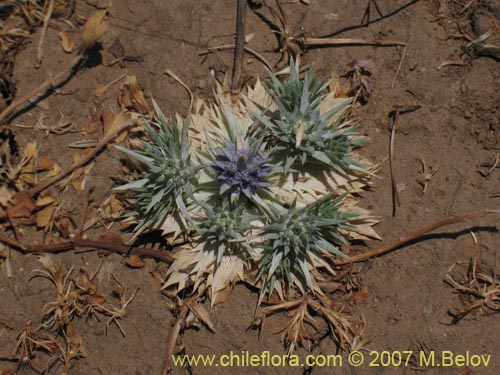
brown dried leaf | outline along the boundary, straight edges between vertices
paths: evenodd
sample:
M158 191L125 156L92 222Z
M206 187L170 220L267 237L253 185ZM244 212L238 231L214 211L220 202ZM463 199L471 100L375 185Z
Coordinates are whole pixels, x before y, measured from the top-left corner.
M53 219L53 214L57 207L56 205L50 205L41 210L37 215L36 222L37 227L41 228L45 228L49 226L51 223Z
M37 199L36 204L37 207L43 207L51 204L55 202L55 200L54 198L50 196L45 196L47 197L41 197Z
M42 156L39 161L37 167L36 166L37 171L43 171L52 168L53 164L52 158L49 156Z
M103 113L103 121L104 135L108 134L121 126L124 122L128 121L128 119L129 115L123 110L115 114L113 112L112 114L108 113Z
M64 51L64 52L68 53L72 53L74 48L74 43L67 33L63 30L58 33L59 37L61 40L61 44Z
M30 217L32 213L36 206L36 202L32 199L30 194L26 191L20 191L13 197L11 201L12 205L7 209L9 215L13 218L26 218Z
M136 77L132 75L126 77L125 81L120 88L122 92L120 98L120 102L128 109L143 114L149 113L149 107L146 101L142 90L137 82Z
M142 261L141 257L136 254L133 254L128 257L125 263L130 267L133 268L144 268L146 264Z
M87 20L83 28L82 37L82 43L84 49L88 49L92 47L98 40L107 30L108 26L105 18L107 14L107 10L101 9L93 13Z
M121 237L115 233L111 232L107 232L100 236L99 241L102 242L106 243L123 245L123 241Z
M56 221L56 226L60 233L63 239L64 238L68 238L71 233L70 229L72 224L71 220L67 217L62 217Z
M14 194L14 192L13 192L6 187L8 186L2 185L0 187L0 206L7 207L7 204L13 196Z
M54 163L51 170L47 173L47 177L53 177L57 175L61 172L61 169L59 165L55 163Z

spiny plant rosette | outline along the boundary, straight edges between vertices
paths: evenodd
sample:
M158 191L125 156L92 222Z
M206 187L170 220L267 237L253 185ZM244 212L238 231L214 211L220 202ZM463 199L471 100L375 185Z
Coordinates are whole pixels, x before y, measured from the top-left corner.
M217 86L214 101L195 100L189 120L166 121L157 107L159 134L151 127L146 128L150 139L141 151L122 150L144 164L144 178L125 185L120 189L131 189L137 208L130 214L138 222L137 231L149 228L161 228L167 238L177 245L172 253L174 260L168 270L164 287L176 294L184 290L184 295L208 293L212 304L222 302L236 282L243 281L261 289L259 303L276 297L284 303L290 298L325 298L320 285L334 272L332 259L344 256L339 247L348 244L349 239L379 238L372 227L377 222L368 212L358 206L353 194L367 187L375 167L355 152L366 140L357 133L352 121L345 121L346 111L352 103L352 98L341 97L328 80L315 81L312 68L300 79L298 64L291 63L289 79L282 83L270 72L271 79L263 84L258 80L235 98L221 86ZM317 302L295 305L307 310L313 308ZM181 233L190 238L188 242L176 240ZM322 317L332 324L336 320L325 313ZM330 308L321 302L326 311Z

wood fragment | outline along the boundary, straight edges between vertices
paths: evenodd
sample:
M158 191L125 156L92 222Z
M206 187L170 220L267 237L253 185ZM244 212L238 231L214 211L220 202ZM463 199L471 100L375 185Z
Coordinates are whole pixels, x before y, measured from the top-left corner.
M344 265L364 261L393 251L404 245L409 243L439 228L457 223L466 222L478 217L489 215L500 215L500 209L482 209L484 210L473 211L461 216L451 217L430 225L411 234L403 238L381 247L356 256L343 259L338 259L334 261L334 265Z
M246 0L237 0L237 16L236 39L236 46L234 55L233 72L231 84L231 88L234 92L239 87L239 83L242 70L243 62L243 58L245 39L245 22L246 4Z
M40 33L40 37L37 49L37 59L35 67L38 68L40 67L42 62L43 56L43 45L46 34L54 8L54 0L49 0L49 3L46 15L45 14L43 25Z

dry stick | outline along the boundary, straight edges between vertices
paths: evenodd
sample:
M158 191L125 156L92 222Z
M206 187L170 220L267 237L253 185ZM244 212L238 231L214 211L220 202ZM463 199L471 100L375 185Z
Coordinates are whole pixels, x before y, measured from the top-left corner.
M0 113L0 125L10 112L22 104L28 101L38 94L52 86L64 77L84 58L84 54L78 54L71 60L67 67L54 76L50 78L21 97L12 102L11 104Z
M254 50L248 47L244 47L244 51L250 54L256 58L263 63L266 67L267 68L272 71L272 67L271 65L264 57ZM217 46L208 48L207 51L203 52L199 54L201 56L218 51L222 50L235 49L237 45L223 45L221 46Z
M360 262L372 258L388 253L405 244L423 236L441 227L461 222L465 222L477 217L494 214L500 215L500 209L482 209L484 210L473 211L461 216L451 217L430 225L392 243L356 256L351 257L344 259L338 259L334 261L334 265L343 265Z
M233 91L238 89L242 68L243 62L243 58L245 38L245 22L246 0L238 0L237 5L237 15L236 38L236 45L234 57L233 70L231 88Z
M41 30L40 37L37 50L37 55L36 68L39 68L42 62L43 56L43 45L45 37L51 17L53 12L54 6L54 0L50 0L48 8L47 13L45 16L43 25Z
M82 157L76 162L72 165L68 167L57 175L51 178L45 180L40 183L28 191L32 196L36 195L50 186L59 181L77 169L87 164L91 160L111 141L123 130L136 124L137 120L131 119L124 122L119 126L114 129L104 136L90 153L84 157Z
M149 248L135 247L99 241L85 240L79 238L69 241L57 244L41 245L24 245L10 238L4 234L0 232L0 242L8 245L13 248L17 249L23 253L55 253L73 250L77 248L91 248L108 251L121 254L125 256L132 255L137 255L141 257L146 257L165 262L169 264L172 263L173 259L168 253L155 250Z
M400 207L400 202L395 175L393 168L394 142L395 138L395 134L397 122L400 114L415 111L421 107L417 105L413 106L406 106L396 105L389 115L393 118L390 137L389 160L390 173L392 194L392 201L393 205L392 216L395 217L396 213L396 206Z
M171 334L168 341L167 350L166 356L162 373L162 375L166 375L172 371L171 361L174 352L178 337L185 322L187 315L189 311L189 308L186 302L182 308L178 318L174 326Z
M402 67L405 55L407 50L408 44L404 42L392 40L368 40L352 38L299 38L295 40L305 46L331 46L354 45L358 45L389 46L402 46L403 48L402 56L398 65L398 67L391 84L391 88L393 88L396 79Z

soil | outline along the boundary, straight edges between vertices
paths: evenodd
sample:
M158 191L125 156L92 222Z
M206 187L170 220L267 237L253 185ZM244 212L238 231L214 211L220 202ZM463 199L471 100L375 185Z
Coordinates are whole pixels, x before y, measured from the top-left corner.
M500 72L498 60L469 55L464 49L468 42L458 36L461 31L475 38L500 20L500 9L496 1L475 1L463 11L466 1L408 1L378 1L378 9L388 17L358 28L369 3L372 21L378 18L375 1L311 0L309 5L294 1L283 5L292 34L400 41L408 44L401 69L394 80L402 56L402 47L357 45L310 49L301 58L308 65L314 62L319 75L346 75L353 60L372 60L376 67L371 78L372 90L364 105L355 106L355 115L360 124L359 131L372 140L360 153L380 165L372 187L361 194L361 204L381 219L376 228L383 240L366 242L363 251L397 239L441 219L479 209L499 207L500 199L493 196L500 191L498 168L484 176L498 155L500 128ZM90 110L99 103L104 108L118 110L119 83L111 87L103 97L96 98L95 89L124 74L136 76L148 99L154 98L165 113L187 113L190 98L182 87L163 73L169 68L199 96L210 97L215 79L231 73L233 53L227 50L200 56L208 47L234 43L236 1L200 0L116 0L108 4L110 28L101 40L101 50L62 86L16 116L8 123L21 150L34 139L41 147L40 156L49 155L63 167L69 165L76 150L67 145L82 139L82 133L49 134L17 125L34 126L41 120L47 125L59 122L58 110L82 132L92 120ZM406 367L352 367L346 363L347 353L342 352L343 367L248 367L218 367L215 373L339 374L499 374L500 323L497 315L472 314L456 323L448 312L461 306L461 299L443 279L454 265L480 255L481 262L493 265L498 259L498 218L491 216L439 230L393 252L360 265L356 277L369 293L354 306L349 306L346 314L365 320L366 358L376 359L369 351L436 351L436 360L442 351L493 356L489 365L477 368L462 366L418 368L414 360ZM160 293L161 286L146 268L134 269L125 266L123 257L115 254L105 257L98 278L101 294L108 295L116 289L111 272L125 285L127 297L140 288L121 322L126 338L113 322L106 331L106 321L80 321L77 326L89 357L74 361L70 374L160 374L169 338L175 319L168 307L170 300ZM250 329L259 295L242 284L236 286L227 301L209 310L215 333L202 326L184 331L181 345L186 354L226 354L232 351L285 353L278 333L288 321L285 313L268 318L262 331ZM12 251L13 277L7 278L4 266L0 271L0 355L14 354L17 334L29 320L36 328L44 315L44 305L54 297L54 289L47 279L31 278L33 270L41 268L36 257ZM57 30L49 27L44 44L42 66L35 70L38 30L15 58L13 81L19 96L57 72L73 58L62 50ZM93 216L123 173L119 152L110 147L96 158L86 184L93 187L88 215ZM256 36L247 44L274 65L280 57L275 36L257 15L248 9L246 30ZM397 105L418 105L421 109L400 115L395 133L394 172L402 200L393 218L389 160L390 111ZM54 254L53 260L68 268L95 270L101 259L95 251ZM266 74L261 62L246 54L242 81ZM108 50L118 39L126 55L140 57L136 60L107 66L114 57ZM70 189L59 194L78 215L85 198ZM419 158L437 170L424 191L417 179L422 171ZM339 351L331 339L325 338L313 350L313 354L334 354ZM75 16L87 17L95 8L91 1L76 1ZM210 374L214 367L174 368L174 373ZM41 240L41 233L25 227L26 241ZM89 238L97 238L108 229L101 226L86 233ZM17 367L14 363L0 360L2 375ZM37 356L35 366L44 370L49 356ZM54 374L63 371L59 361L47 373ZM301 347L295 352L303 358L308 352ZM28 368L21 368L20 373L36 373ZM458 64L439 67L450 60ZM69 36L78 40L78 30Z

